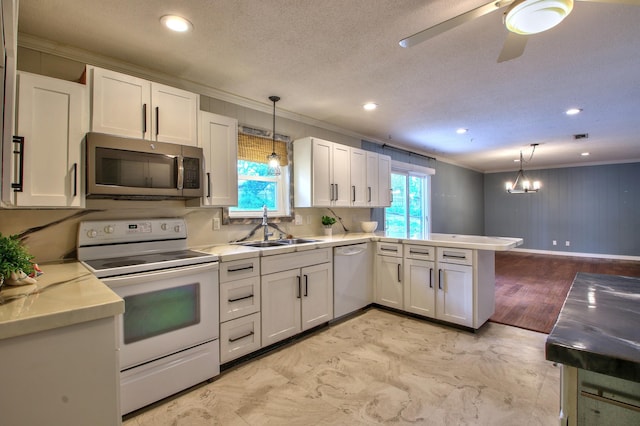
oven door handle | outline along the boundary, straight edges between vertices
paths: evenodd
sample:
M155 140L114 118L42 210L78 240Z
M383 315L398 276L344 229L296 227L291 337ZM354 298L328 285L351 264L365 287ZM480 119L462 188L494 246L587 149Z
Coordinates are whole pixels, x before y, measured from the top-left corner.
M210 263L174 268L164 270L150 271L112 277L100 278L104 283L111 287L119 287L119 286L140 284L161 279L169 279L179 277L197 272L212 271L217 271L219 267L219 262L210 262Z

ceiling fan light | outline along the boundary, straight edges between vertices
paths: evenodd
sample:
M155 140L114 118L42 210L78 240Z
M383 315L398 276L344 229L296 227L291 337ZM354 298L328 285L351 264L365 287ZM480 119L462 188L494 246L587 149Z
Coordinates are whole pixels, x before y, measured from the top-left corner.
M506 13L505 23L508 30L515 33L523 35L534 34L545 31L559 24L573 10L573 0L523 0L514 2Z

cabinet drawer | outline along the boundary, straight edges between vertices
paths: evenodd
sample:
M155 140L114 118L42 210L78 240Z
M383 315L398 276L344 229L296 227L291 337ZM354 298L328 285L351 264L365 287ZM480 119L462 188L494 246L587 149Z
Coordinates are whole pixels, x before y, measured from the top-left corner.
M392 243L376 242L376 253L380 255L389 256L402 257L403 253L403 248L402 244L398 243Z
M261 345L261 324L260 313L257 313L225 322L220 325L220 357L221 363L227 362L260 349Z
M439 247L437 251L438 255L438 262L465 265L473 265L473 250L469 249L459 249L453 248Z
M435 261L435 247L430 246L416 245L410 245L404 244L404 254L405 258L409 259L428 260Z
M240 280L220 284L220 321L223 322L260 311L260 277L256 276Z
M324 248L277 255L267 256L261 258L261 274L263 275L320 264L330 262L332 261L332 250L329 248Z
M256 258L246 259L228 262L221 262L220 267L220 282L222 283L250 277L259 276L260 272L259 267L259 259L257 256Z

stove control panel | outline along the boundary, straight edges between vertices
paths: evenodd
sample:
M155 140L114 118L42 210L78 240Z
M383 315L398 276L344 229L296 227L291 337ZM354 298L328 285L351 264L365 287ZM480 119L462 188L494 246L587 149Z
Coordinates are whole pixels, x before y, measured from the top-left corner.
M104 244L168 240L182 239L186 239L187 235L186 224L185 220L181 218L162 218L160 219L143 219L121 220L99 221L87 221L81 222L78 234L78 246L90 246Z

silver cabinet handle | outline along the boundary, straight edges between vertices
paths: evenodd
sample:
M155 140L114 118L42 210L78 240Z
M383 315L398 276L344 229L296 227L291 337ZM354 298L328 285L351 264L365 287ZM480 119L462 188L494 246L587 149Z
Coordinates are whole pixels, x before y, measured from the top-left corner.
M245 271L253 271L253 265L249 265L251 266L244 266L233 269L229 268L228 271L229 273Z
M371 202L372 200L372 188L370 187L368 187L368 202Z
M335 184L335 200L337 201L339 198L339 189L338 184Z
M330 184L330 201L334 201L335 197L334 199L334 184Z
M355 185L353 186L352 187L352 202L355 202L356 200L356 189Z
M397 265L398 278L398 282L402 282L401 273L401 265L399 262Z

